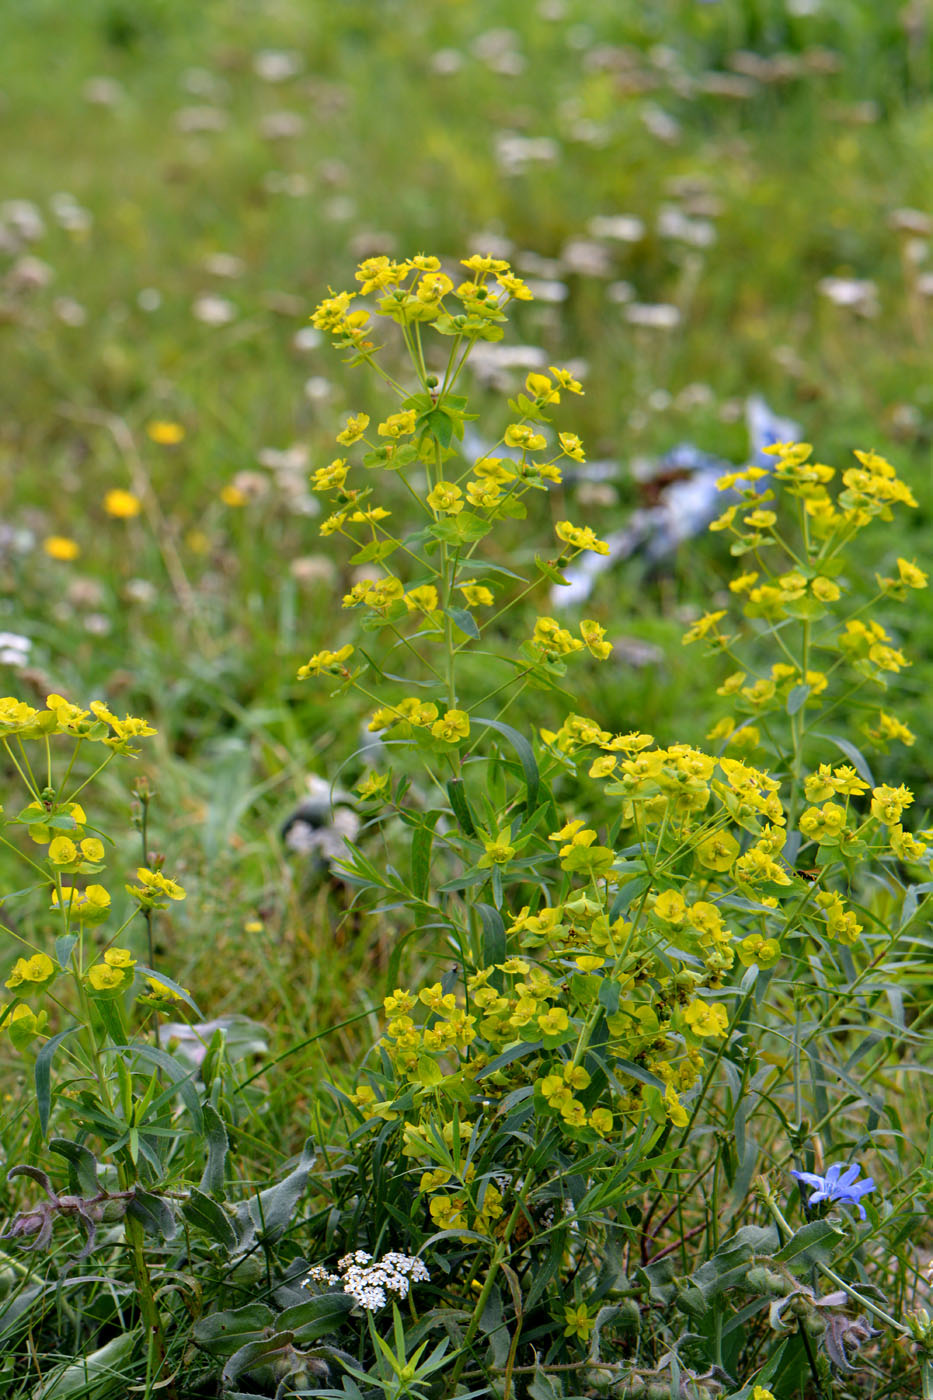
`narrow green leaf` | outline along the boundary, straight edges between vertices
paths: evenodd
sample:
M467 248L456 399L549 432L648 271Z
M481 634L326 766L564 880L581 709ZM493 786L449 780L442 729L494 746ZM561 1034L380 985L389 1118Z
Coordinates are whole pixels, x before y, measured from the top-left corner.
M491 1061L476 1075L477 1081L499 1070L515 1060L540 1051L543 1042L539 1041L520 1043L512 1046Z
M512 727L498 720L475 718L472 722L481 727L492 728L508 740L518 757L524 777L526 789L526 810L531 813L537 804L540 778L532 747L528 740Z
M413 827L410 854L410 865L411 887L417 898L426 902L430 889L431 855L434 836L434 826L439 818L440 812L433 812Z
M653 1086L663 1091L665 1087L664 1082L637 1064L624 1059L616 1058L614 1062L615 1067L623 1074L631 1077L645 1084Z
M811 685L801 684L793 687L790 691L787 698L785 707L788 715L793 716L802 708L810 694L812 689Z
M142 1043L131 1045L119 1045L115 1047L127 1056L131 1065L134 1058L138 1058L155 1065L164 1071L176 1089L189 1112L196 1130L200 1133L203 1127L202 1108L199 1098L192 1081L197 1071L161 1049Z
M77 1030L78 1026L72 1026L51 1038L40 1050L36 1060L34 1072L37 1103L41 1133L44 1138L46 1133L51 1105L51 1066L57 1048L66 1038Z
M472 814L467 799L463 779L455 778L447 781L447 791L453 812L462 831L469 837L475 836L476 830Z
M475 640L480 640L480 633L477 625L472 615L468 610L459 608L447 608L445 612L459 630L467 636Z
M507 952L507 947L504 923L501 915L497 909L483 902L478 902L475 906L483 925L483 939L482 954L484 968L505 962Z

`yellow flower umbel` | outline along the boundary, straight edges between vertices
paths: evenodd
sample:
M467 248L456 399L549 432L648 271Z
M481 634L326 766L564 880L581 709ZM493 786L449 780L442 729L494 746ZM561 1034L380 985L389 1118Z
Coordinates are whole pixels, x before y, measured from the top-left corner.
M186 892L178 883L166 877L159 871L140 866L136 873L139 886L126 885L127 892L135 899L143 909L163 909L167 907L165 900L179 901L186 897Z
M301 666L297 673L298 679L305 679L309 677L321 675L349 676L345 663L354 652L353 644L347 644L336 652L325 650L313 655L308 662Z

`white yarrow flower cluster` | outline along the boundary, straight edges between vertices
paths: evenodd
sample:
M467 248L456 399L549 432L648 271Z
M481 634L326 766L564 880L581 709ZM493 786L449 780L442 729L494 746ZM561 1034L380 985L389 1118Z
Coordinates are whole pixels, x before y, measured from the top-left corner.
M315 1283L327 1286L342 1286L343 1292L352 1297L358 1306L368 1311L375 1311L384 1306L387 1300L387 1293L393 1293L403 1299L407 1296L412 1282L428 1281L430 1277L427 1267L420 1258L390 1251L375 1263L367 1251L357 1250L341 1258L337 1264L338 1274L333 1274L323 1266L315 1265L309 1271L305 1284Z

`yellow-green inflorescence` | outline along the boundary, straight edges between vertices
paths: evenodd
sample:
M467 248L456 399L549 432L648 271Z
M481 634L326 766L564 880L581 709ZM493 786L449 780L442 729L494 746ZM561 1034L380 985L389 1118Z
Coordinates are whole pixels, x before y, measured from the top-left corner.
M494 1233L505 1206L496 1181L475 1182L466 1150L478 1113L521 1090L564 1138L593 1144L645 1119L659 1131L687 1128L710 1048L723 1044L742 1015L741 973L752 966L764 973L809 946L855 945L863 930L852 893L857 862L930 864L932 832L904 831L911 792L869 782L865 761L845 749L813 760L815 716L858 695L864 740L875 747L914 742L908 727L869 698L909 663L883 623L870 619L846 572L850 546L864 528L916 502L891 465L874 452L856 452L857 465L841 472L813 460L809 444L780 443L771 448L772 468L751 467L721 478L728 505L711 528L729 536L739 571L729 588L743 615L743 647L770 639L779 659L758 665L741 660L725 607L706 613L687 630L684 643L705 642L733 666L716 691L730 705L709 734L714 752L635 731L615 735L587 716L569 713L557 729L541 729L539 752L552 768L601 785L600 808L615 813L611 840L574 814L548 836L553 882L532 901L511 908L507 883L499 903L510 955L466 970L459 987L398 988L385 1002L383 1069L350 1096L365 1119L397 1121L436 1227ZM463 260L470 279L457 286L436 258L368 259L357 272L361 296L375 297L375 314L399 325L421 388L409 394L377 364L371 314L347 291L330 296L311 319L354 359L377 369L402 402L372 433L366 413L351 414L336 441L347 454L315 470L311 484L331 502L321 533L347 536L361 565L377 565L342 598L368 630L390 629L437 684L415 695L374 695L353 642L316 653L298 675L329 677L372 701L368 728L417 745L428 764L447 760L454 775L483 708L459 695L455 667L460 652L484 635L483 610L506 611L502 574L463 569L498 521L523 516L528 495L561 480L561 459L584 460L578 436L547 431L549 410L582 387L566 370L529 374L500 442L511 455L489 451L464 469L456 464L466 402L451 392L474 343L500 337L508 306L529 294L504 261L486 256ZM604 661L612 650L598 621L583 619L576 632L544 614L518 650L527 674L539 678L583 652ZM388 508L373 502L373 470L401 475L435 545L421 555L390 533ZM476 869L501 882L528 837L507 821L481 833ZM561 520L556 526L559 554L541 569L553 581L578 552L608 550L591 527ZM875 602L897 603L928 580L916 563L898 558L896 576L879 577ZM445 374L428 374L421 332L430 327L452 345ZM375 803L389 801L388 776L371 773L360 794Z
M72 775L80 751L99 744L105 752L92 777L118 755L136 755L135 742L157 733L145 720L132 716L119 717L99 700L82 709L58 694L49 694L44 710L14 697L0 697L0 746L24 783L30 799L17 814L0 813L0 838L26 861L33 878L33 887L20 893L24 897L43 891L58 941L53 954L4 924L4 932L23 947L4 984L14 999L0 1007L0 1024L21 1051L53 1032L52 1020L66 1003L59 979L72 983L73 999L81 1016L96 1001L118 998L135 987L137 960L129 950L115 945L130 920L111 933L103 928L112 915L112 892L97 878L104 867L106 846L90 825L84 804L74 797L88 785ZM184 899L183 887L157 870L139 866L136 883L125 887L140 910L165 908L164 901ZM148 995L172 1003L179 995L173 987L149 979L141 985ZM60 745L72 749L62 777L55 783L53 757ZM29 856L22 849L23 836L40 851ZM36 773L43 773L44 785L39 784ZM40 752L30 756L30 745Z

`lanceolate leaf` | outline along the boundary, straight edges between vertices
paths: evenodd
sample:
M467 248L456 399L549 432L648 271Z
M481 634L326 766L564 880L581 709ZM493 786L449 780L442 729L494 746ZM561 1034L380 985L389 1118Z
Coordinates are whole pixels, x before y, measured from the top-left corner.
M72 1026L52 1037L42 1048L37 1057L34 1071L37 1103L41 1133L45 1137L51 1106L51 1065L58 1046L69 1036L77 1030L78 1026Z
M539 784L539 774L532 747L526 738L510 726L500 721L480 718L472 720L476 725L493 729L507 739L517 755L521 766L526 787L526 810L531 813L537 804Z

